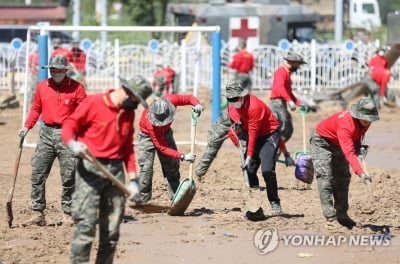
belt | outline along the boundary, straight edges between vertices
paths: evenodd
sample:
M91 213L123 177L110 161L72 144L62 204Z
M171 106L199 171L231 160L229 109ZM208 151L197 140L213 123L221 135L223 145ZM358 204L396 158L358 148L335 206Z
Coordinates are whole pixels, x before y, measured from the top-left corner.
M49 124L45 123L44 125L47 127L59 129L61 129L62 125L60 124Z

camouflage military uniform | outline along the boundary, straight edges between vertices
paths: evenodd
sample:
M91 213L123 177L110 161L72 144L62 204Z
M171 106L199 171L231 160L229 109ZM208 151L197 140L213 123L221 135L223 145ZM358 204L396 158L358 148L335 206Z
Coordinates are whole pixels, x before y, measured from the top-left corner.
M61 138L61 128L49 127L45 125L39 131L40 139L31 160L32 168L32 190L31 197L33 210L38 211L43 211L46 207L45 187L46 180L48 177L53 163L56 157L58 157L60 169L62 188L61 205L63 211L67 214L71 214L71 196L74 190L74 170L75 160L71 152L63 142Z
M286 102L285 102L281 99L271 99L270 101L270 105L269 105L274 115L278 120L280 124L279 133L284 142L286 142L291 138L294 129L293 126L292 116L291 115L287 109Z
M320 200L323 214L326 218L334 217L338 214L343 214L347 212L349 206L348 203L348 194L351 175L349 171L349 164L345 158L340 147L331 143L313 131L310 138L310 148L320 196Z
M207 144L206 149L202 156L200 161L197 166L195 172L199 176L203 176L207 171L211 164L213 160L216 156L223 143L228 137L228 132L231 127L231 121L228 115L228 108L221 109L221 114L216 122L212 124L208 132Z
M139 140L139 144L138 163L140 167L140 182L139 186L141 198L142 203L150 200L152 196L152 186L153 170L155 155L156 151L163 169L163 174L166 178L168 185L168 194L170 199L172 200L177 189L180 183L180 171L179 173L180 162L179 160L166 156L156 149L153 142L149 136L145 133L139 132L138 136ZM168 131L164 134L164 138L170 148L177 150L177 146L173 137L173 133L172 129L168 129Z
M97 220L99 217L100 228L100 241L96 259L96 264L100 259L102 263L113 263L113 259L118 240L120 235L119 228L124 215L125 201L125 196L120 190L88 161L79 159L77 166L76 177L76 186L78 191L73 194L72 216L76 219L78 219L71 247L71 263L89 263L89 259L91 246L96 234L96 226ZM124 185L125 179L122 160L104 159L98 159L100 163ZM98 217L98 209L101 208L101 212ZM103 225L100 223L108 223Z

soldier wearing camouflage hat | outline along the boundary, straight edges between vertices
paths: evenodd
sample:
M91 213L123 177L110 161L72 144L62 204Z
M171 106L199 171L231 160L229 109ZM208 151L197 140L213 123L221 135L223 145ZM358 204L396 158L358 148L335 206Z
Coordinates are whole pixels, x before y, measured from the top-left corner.
M237 81L229 83L226 87L226 95L229 105L229 117L237 123L240 122L243 133L247 134L246 145L246 150L244 154L242 168L247 170L249 184L251 188L255 188L259 187L259 182L257 174L258 169L261 167L262 176L267 186L267 196L270 203L273 214L281 214L282 211L278 194L278 186L275 169L277 156L276 155L280 138L279 133L279 123L268 106L256 96L252 94L248 94L247 90L243 88L242 83Z
M124 216L125 202L125 194L119 189L92 164L83 158L89 149L97 160L121 182L124 183L127 176L130 180L128 188L133 196L138 195L136 167L133 143L135 110L140 104L147 108L146 98L153 93L150 82L138 74L131 79L120 78L120 89L111 89L103 93L88 96L70 117L63 124L62 136L63 140L78 159L75 176L76 182L72 213L77 224L71 245L71 263L89 263L89 258L92 245L96 232L96 224L99 223L100 234L104 231L108 234L99 236L100 241L95 263L112 263L119 238L120 225Z
M166 179L168 187L168 194L171 201L180 183L180 161L194 162L195 158L195 153L183 153L178 150L173 136L173 132L171 126L173 122L177 106L191 105L194 111L199 115L204 109L197 98L191 95L170 94L162 97L152 103L142 114L139 123L140 131L138 135L139 141L139 148L138 161L140 169L140 197L137 201L138 203L150 201L152 194L152 185L154 161L156 152L160 161L163 175Z
M297 71L301 66L306 63L301 55L297 53L291 51L283 58L287 61L285 63L277 68L274 73L270 96L270 106L276 117L279 121L281 125L280 128L280 133L282 138L286 142L290 139L294 131L292 117L287 108L289 105L290 110L295 112L297 106L304 105L292 92L292 85L291 74Z
M85 88L78 82L68 77L66 74L69 68L66 58L60 55L51 56L49 64L42 67L50 70L50 78L42 81L38 84L30 111L23 127L19 132L19 137L25 137L29 130L31 130L40 118L44 125L40 128L39 139L34 153L32 157L32 174L31 178L32 186L32 194L31 194L33 214L31 218L22 225L46 225L44 210L46 209L46 202L45 185L55 158L59 159L62 186L61 207L63 211L63 223L68 225L73 223L71 216L71 197L74 190L74 159L67 147L62 141L61 136L61 128L64 122L72 113L86 96Z
M365 97L360 99L357 104L351 105L351 110L341 111L336 113L319 122L310 137L311 149L311 154L317 181L323 215L326 219L326 227L329 231L338 232L345 232L345 227L351 229L357 224L346 214L349 208L348 197L349 187L351 175L350 170L350 165L355 174L359 176L362 182L367 183L371 180L371 176L361 167L359 159L365 159L367 152L367 145L362 145L362 141L372 122L379 120L379 116L377 108L373 99Z

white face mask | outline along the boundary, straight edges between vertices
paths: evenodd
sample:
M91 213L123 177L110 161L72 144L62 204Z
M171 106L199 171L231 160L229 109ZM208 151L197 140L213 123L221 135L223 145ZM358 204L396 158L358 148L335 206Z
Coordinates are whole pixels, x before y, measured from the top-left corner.
M57 83L61 83L65 77L66 75L66 73L50 73L52 79Z
M228 103L231 105L235 108L241 108L242 104L242 101L240 100L236 102L234 102Z
M379 51L378 54L380 56L384 56L384 51Z

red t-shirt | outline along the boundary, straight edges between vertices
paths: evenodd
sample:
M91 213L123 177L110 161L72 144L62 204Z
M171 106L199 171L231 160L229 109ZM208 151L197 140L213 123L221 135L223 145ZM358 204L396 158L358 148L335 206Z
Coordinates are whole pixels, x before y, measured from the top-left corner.
M249 94L244 97L243 106L240 108L229 107L229 117L235 118L235 114L240 116L240 122L244 130L248 131L248 141L247 156L252 157L254 153L257 137L261 136L265 136L270 134L278 130L280 124L279 123L272 113L269 107L261 100L256 96L252 94Z
M134 128L133 126L135 115L135 111L125 111L111 101L110 93L114 90L109 90L108 92L88 96L78 107L74 113L70 115L63 125L62 130L62 139L66 144L76 136L76 140L84 143L96 158L116 159L120 159L124 160L128 172L136 172L136 166L134 154L133 141Z
M228 66L230 68L234 69L239 73L247 73L251 71L253 69L254 65L254 59L253 55L243 48L242 50L235 54L232 61Z
M168 156L176 159L180 159L182 153L179 152L169 147L164 137L164 133L169 129L173 121L169 123L164 126L155 126L149 121L148 116L148 109L145 109L142 113L139 124L140 131L148 135L151 139L154 145L159 151ZM176 107L181 106L190 105L194 106L201 103L196 97L190 95L186 95L170 94L163 97L167 99Z
M271 90L270 97L270 99L282 99L287 102L293 101L296 105L301 105L301 101L297 99L294 95L292 91L291 82L291 78L289 69L282 65L282 66L278 67L274 74Z
M44 123L51 124L63 124L64 120L73 112L81 101L86 97L86 93L84 87L78 82L66 76L58 88L52 79L47 79L40 82L37 87L30 111L24 126L30 129L34 126L41 115L41 119Z
M355 153L355 145L361 144L363 138L370 125L366 127L361 127L356 119L352 117L349 110L336 113L330 116L317 124L316 128L316 132L330 142L340 147L346 159L349 163L354 171L357 175L361 175L363 171L359 163L358 158Z

